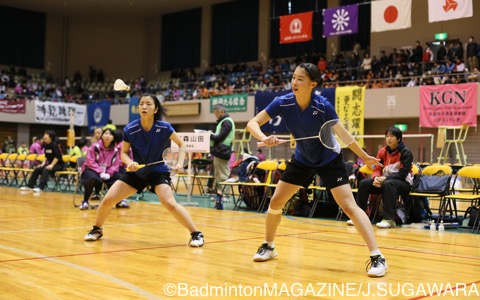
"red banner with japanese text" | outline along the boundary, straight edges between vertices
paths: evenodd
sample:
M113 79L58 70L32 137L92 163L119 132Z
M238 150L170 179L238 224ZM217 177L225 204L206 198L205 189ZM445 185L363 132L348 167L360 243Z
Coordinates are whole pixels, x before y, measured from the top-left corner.
M473 126L477 126L477 119L478 83L467 83L465 84L456 84L420 86L420 102L419 121L420 127L436 128L440 126L459 126L466 124Z
M307 41L312 40L312 26L313 12L305 12L307 13L302 13L283 16L280 16L280 44L294 43L299 42L303 42Z
M17 100L8 100L0 99L0 112L4 113L23 114L26 112L26 101L25 99Z

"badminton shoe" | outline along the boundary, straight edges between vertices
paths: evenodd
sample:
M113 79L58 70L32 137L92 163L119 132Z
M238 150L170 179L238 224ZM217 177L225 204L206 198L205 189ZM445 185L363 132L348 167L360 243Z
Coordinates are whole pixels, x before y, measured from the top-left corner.
M348 220L346 223L348 224L346 225L353 226L354 226L354 224L352 220Z
M84 240L87 241L95 241L99 239L103 236L103 232L102 228L95 226L94 225L92 229L86 236L85 234Z
M199 231L194 231L196 232L191 233L191 238L189 242L189 245L192 247L202 247L204 244L204 238L203 233Z
M116 204L116 208L123 208L127 209L131 207L130 206L125 200L124 200L120 201L120 202Z
M80 207L80 210L88 210L89 208L89 203L87 202L83 202Z
M272 258L275 258L278 254L275 248L273 247L268 246L268 243L263 243L258 249L256 254L254 255L253 260L253 261L257 262L261 262L266 261Z
M20 187L20 190L23 191L32 191L33 189L33 188L26 186Z
M388 266L386 262L386 259L380 255L376 255L374 256L370 256L370 260L367 260L366 267L367 272L369 277L380 277L384 276L386 271L388 268Z
M385 229L390 228L394 228L396 225L395 220L389 220L383 219L383 220L375 225L379 228Z
M43 190L37 187L35 188L33 188L33 192L37 193L41 193Z

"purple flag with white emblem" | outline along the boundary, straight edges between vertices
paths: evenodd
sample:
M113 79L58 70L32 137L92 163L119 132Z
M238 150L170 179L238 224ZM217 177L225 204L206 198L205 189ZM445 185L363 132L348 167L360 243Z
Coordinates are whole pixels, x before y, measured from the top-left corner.
M348 5L334 8L326 9L324 10L323 37L329 37L343 35L353 34L358 32L358 5Z

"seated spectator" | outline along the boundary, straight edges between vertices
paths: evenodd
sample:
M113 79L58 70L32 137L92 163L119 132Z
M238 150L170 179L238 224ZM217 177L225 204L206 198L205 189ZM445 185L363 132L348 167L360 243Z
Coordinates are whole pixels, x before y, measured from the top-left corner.
M88 148L84 151L87 141L86 137L82 137L74 147L70 150L68 154L71 156L75 156L79 157L82 156L86 156Z
M413 87L418 85L418 81L417 77L412 77L409 82L408 82L406 87Z
M22 154L28 155L29 153L29 149L26 144L26 142L22 142L20 147L18 147L17 153L21 155Z
M455 67L453 71L453 72L460 73L465 71L465 65L461 59L459 58L456 59Z
M456 65L455 62L452 61L448 59L446 61L446 73L450 73L449 74L453 72L455 68Z
M380 149L376 157L384 167L376 166L375 167L371 178L362 180L359 185L357 197L357 203L362 210L367 210L368 199L370 194L381 194L383 201L383 220L375 225L379 228L392 228L396 226L395 218L396 216L397 200L400 195L404 195L409 193L413 182L412 168L413 158L413 153L402 143L402 131L395 127L391 127L386 130L385 134L386 146ZM346 224L353 225L353 223L350 219Z
M54 175L58 171L63 170L65 166L62 158L62 154L56 140L56 133L52 130L48 130L44 132L43 141L43 148L45 155L45 159L40 165L36 166L29 179L26 187L19 188L23 191L28 191L32 190L37 193L42 192L45 188L47 184L49 177ZM37 179L40 175L40 181L37 187L35 187Z
M432 73L437 74L445 74L447 70L446 66L442 63L436 62L434 66L434 70L433 68Z
M89 200L95 187L99 188L104 182L109 188L118 179L120 178L119 167L121 159L114 136L114 130L107 128L101 136L99 141L91 145L87 153L86 160L82 167L81 181L84 186L84 199L80 208L80 210L85 210L89 208Z
M469 74L468 79L469 82L478 82L480 78L480 73L478 69L479 68L474 68L474 70Z

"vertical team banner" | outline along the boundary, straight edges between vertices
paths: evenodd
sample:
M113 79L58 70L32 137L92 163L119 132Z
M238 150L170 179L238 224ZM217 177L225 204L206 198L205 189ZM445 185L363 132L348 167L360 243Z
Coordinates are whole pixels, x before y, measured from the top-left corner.
M323 37L328 37L344 35L353 34L358 32L358 5L348 5L324 10L324 16Z
M336 95L335 106L336 111L340 120L342 120L351 125L351 127L346 129L353 135L364 135L364 120L365 98L365 87L351 86L346 87L342 87L336 88L335 95ZM361 147L364 147L364 139L362 138L357 139L357 140Z
M87 105L88 127L88 132L93 132L97 127L103 128L107 124L110 117L110 112L111 102L104 100L95 103L91 103Z
M439 126L459 126L466 124L473 126L477 126L477 119L478 83L467 83L465 84L455 84L424 86L420 86L420 104L419 119L420 127L436 128Z
M85 122L86 106L77 104L68 103L46 102L35 100L35 123L42 123L60 125L70 125L70 110L72 109L74 112L74 126L84 126Z
M141 117L138 111L138 107L139 97L130 97L129 102L129 123Z
M247 111L248 96L247 92L243 94L233 94L229 95L215 96L210 98L210 112L213 113L213 107L218 104L221 104L225 106L227 113L236 112L243 112Z
M280 16L280 44L294 43L299 42L303 42L307 41L312 40L312 34L313 12L307 12L303 13L295 14L284 16Z
M470 17L474 16L473 15L473 5L472 0L446 0L442 1L436 0L428 0L428 15L430 23Z

